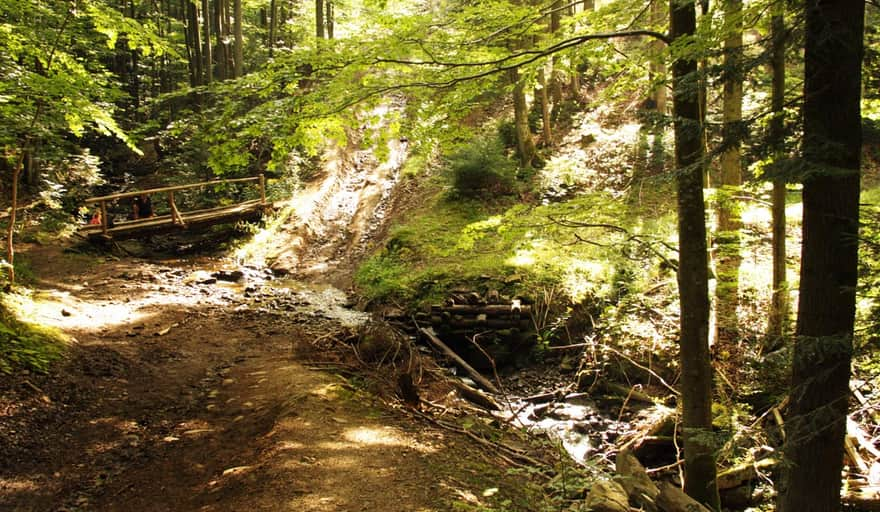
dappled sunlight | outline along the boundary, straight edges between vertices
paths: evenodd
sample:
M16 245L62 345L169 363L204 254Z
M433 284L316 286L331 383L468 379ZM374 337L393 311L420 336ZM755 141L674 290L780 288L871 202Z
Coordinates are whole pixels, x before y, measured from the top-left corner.
M322 384L314 387L309 390L309 394L325 399L337 399L344 389L339 383L329 383L327 384Z
M5 493L32 493L40 490L40 485L36 482L32 480L0 478L0 492Z
M145 297L134 302L100 301L84 301L74 297L65 292L52 291L41 295L39 299L34 301L30 312L34 322L63 329L73 329L94 331L126 325L146 322L157 313L149 309L158 307L165 308L192 307L200 304L205 297L178 295L168 295L164 294Z
M535 251L528 249L518 249L513 256L506 261L506 264L516 267L530 267L536 263L535 255Z
M356 445L369 446L375 445L384 446L397 446L406 447L424 454L437 452L436 448L420 443L410 438L403 437L394 427L385 426L383 427L359 427L351 429L343 433L343 437Z

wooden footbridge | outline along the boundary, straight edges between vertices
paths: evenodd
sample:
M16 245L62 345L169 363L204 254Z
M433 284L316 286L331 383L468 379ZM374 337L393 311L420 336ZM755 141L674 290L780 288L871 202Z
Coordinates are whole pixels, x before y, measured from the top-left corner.
M264 175L256 177L208 181L192 184L140 190L90 198L84 202L100 213L92 222L79 228L78 233L92 240L107 240L136 238L194 228L239 221L259 219L270 206L266 201ZM230 185L240 183L258 185L258 199L252 199L216 207L185 211L178 208L174 192ZM143 218L127 218L134 198L147 196L153 204L153 213L157 210L168 210L159 214ZM113 216L120 202L127 203L128 207L123 216L124 220L114 220Z

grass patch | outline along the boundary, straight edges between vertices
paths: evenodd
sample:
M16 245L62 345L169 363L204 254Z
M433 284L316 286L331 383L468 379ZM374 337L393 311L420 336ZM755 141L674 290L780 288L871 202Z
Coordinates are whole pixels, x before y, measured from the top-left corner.
M669 248L675 225L673 212L652 211L652 216L636 214L641 207L616 200L608 194L595 192L564 202L545 205L509 204L490 205L474 200L452 200L440 192L393 228L384 247L360 267L355 279L361 294L370 300L404 302L419 304L441 300L450 289L460 286L491 288L512 295L532 295L538 290L550 287L560 290L571 300L580 301L587 297L607 297L619 292L615 284L616 276L627 275L632 282L653 280L662 259L674 256Z
M67 339L60 331L36 324L27 318L26 312L35 310L31 298L19 294L3 294L0 300L0 372L9 374L16 370L26 370L44 373L48 370L51 364L62 356L66 347Z

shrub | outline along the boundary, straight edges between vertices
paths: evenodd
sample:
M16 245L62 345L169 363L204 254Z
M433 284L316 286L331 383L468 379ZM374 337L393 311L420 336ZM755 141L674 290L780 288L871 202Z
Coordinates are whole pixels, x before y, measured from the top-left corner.
M504 149L500 141L496 138L477 138L472 142L461 147L447 159L447 166L452 175L453 187L457 194L463 197L484 198L500 195L508 195L514 192L515 165L506 157Z

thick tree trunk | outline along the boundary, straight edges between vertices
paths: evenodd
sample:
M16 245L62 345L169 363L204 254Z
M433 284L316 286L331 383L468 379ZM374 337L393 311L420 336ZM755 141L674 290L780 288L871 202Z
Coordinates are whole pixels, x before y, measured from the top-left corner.
M233 9L234 53L234 77L237 78L243 76L243 23L242 0L233 0Z
M738 337L739 269L742 259L740 249L740 233L741 225L739 196L742 184L741 158L743 85L742 74L742 0L725 0L723 5L725 21L723 103L723 129L722 144L724 148L720 160L721 171L717 197L718 228L715 237L717 259L716 310L716 341L729 344L735 343Z
M780 343L786 332L789 313L788 287L786 273L786 181L778 178L773 180L772 205L772 298L765 348L772 348ZM770 122L770 142L775 160L781 159L784 154L784 103L785 81L785 53L784 2L779 2L774 5L774 10L771 22L772 52L772 106L773 116Z
M186 37L189 61L190 82L193 87L201 85L204 77L203 66L203 58L201 48L202 42L199 18L198 6L194 1L183 0L186 5L187 22L186 25Z
M808 2L805 7L804 129L803 156L807 165L803 183L803 235L800 288L789 410L786 425L785 461L779 503L780 512L835 512L840 510L840 493L855 311L855 288L857 283L861 125L860 103L864 21L864 0L819 0Z
M700 95L693 85L698 63L692 59L681 58L673 63L673 93L676 166L680 263L678 277L680 297L680 345L682 416L684 434L685 490L693 498L715 510L719 510L719 496L715 481L716 470L712 432L712 373L708 344L709 299L708 294L708 267L703 178L702 126L699 103ZM695 6L693 0L686 2L672 0L670 4L670 33L673 40L693 34L696 28Z

